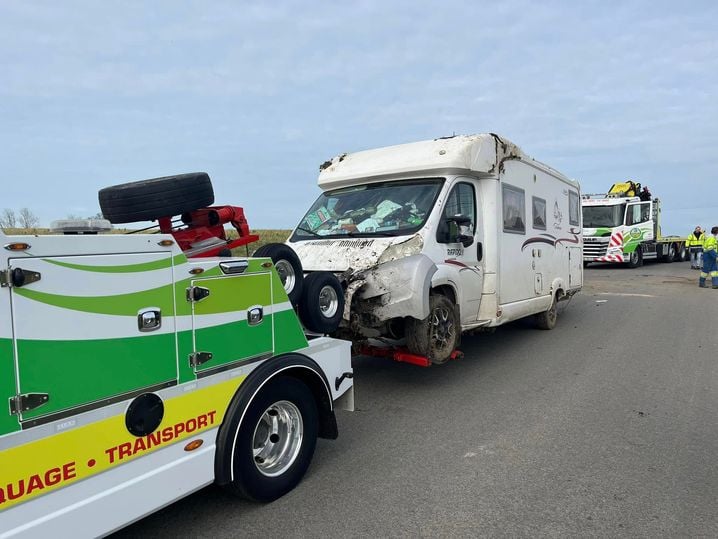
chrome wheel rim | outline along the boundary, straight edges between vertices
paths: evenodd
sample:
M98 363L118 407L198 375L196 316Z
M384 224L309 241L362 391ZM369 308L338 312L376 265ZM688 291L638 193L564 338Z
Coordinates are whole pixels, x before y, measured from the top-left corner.
M453 344L455 341L455 330L452 315L447 308L439 307L434 309L431 316L432 334L432 338L435 343L442 347L449 346L453 348Z
M275 263L275 267L286 292L289 293L294 289L296 281L296 275L293 267L288 261L284 260L279 260Z
M291 401L279 401L268 407L262 415L255 428L253 439L253 459L258 471L265 476L274 477L281 475L295 462L301 448L303 437L303 420L300 411Z
M333 287L326 285L320 290L319 297L319 305L322 315L327 318L332 318L337 313L339 304L339 299L336 291Z

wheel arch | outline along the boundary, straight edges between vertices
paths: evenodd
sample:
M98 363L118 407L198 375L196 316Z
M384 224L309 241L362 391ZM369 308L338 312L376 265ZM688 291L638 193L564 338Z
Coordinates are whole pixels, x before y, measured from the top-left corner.
M266 384L279 376L290 376L306 384L314 397L319 417L318 434L320 438L337 439L338 430L333 407L331 388L322 370L314 360L304 355L294 353L278 357L264 363L249 374L247 378L238 388L229 405L216 440L215 467L215 482L220 485L228 484L233 480L235 447L237 438L247 409Z
M447 281L446 283L436 285L432 285L432 287L430 290L430 294L438 293L444 295L449 299L456 305L458 305L457 300L457 292L455 287L452 283Z
M560 300L565 294L566 289L564 279L559 276L552 281L551 288L552 302Z

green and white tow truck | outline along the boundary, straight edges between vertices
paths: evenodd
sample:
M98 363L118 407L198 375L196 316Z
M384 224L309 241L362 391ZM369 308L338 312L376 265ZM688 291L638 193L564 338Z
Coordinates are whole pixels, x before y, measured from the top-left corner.
M349 343L315 334L307 337L270 259L207 255L235 245L215 229L233 211L233 224L246 225L231 207L201 208L214 200L209 178L201 173L113 186L102 206L118 222L183 214L184 225L173 224L158 234L96 234L96 222L65 228L66 235L7 236L0 232L0 402L0 536L66 537L104 535L214 482L241 496L258 501L270 501L289 491L299 482L310 464L317 437L337 438L335 407L353 409L353 385Z
M640 185L630 181L614 184L606 194L585 194L582 198L583 242L583 262L585 266L593 262L623 263L632 268L641 266L644 260L655 259L665 262L686 260L685 238L678 236L663 236L661 232L661 201L648 195L639 196Z

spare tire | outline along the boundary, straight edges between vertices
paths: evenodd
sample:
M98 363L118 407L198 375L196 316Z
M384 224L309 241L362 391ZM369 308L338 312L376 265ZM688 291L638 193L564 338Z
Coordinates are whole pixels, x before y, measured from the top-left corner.
M337 330L342 319L345 304L344 291L338 278L332 272L313 272L306 276L304 284L304 293L299 308L300 319L306 328L312 332L326 334L332 333Z
M112 223L117 224L141 221L156 220L162 217L171 217L212 205L214 201L214 194L209 175L203 172L198 172L131 182L103 188L99 192L98 197L103 216Z
M293 306L295 306L299 303L302 297L304 278L301 262L299 258L292 248L284 244L278 243L270 243L261 247L254 252L253 257L265 257L271 259L280 278L283 286Z

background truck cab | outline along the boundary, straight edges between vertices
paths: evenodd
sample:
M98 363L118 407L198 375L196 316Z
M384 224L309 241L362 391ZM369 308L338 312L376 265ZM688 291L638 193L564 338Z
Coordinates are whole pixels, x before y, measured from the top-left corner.
M322 165L318 183L323 192L295 229L288 242L296 252L306 273L332 271L340 278L346 293L342 328L355 340L378 337L393 342L405 342L411 352L428 357L434 364L446 361L459 342L461 331L494 326L529 315L537 315L540 326L550 328L555 324L556 302L578 291L582 285L580 199L578 183L526 155L515 145L493 133L445 138L340 155Z

